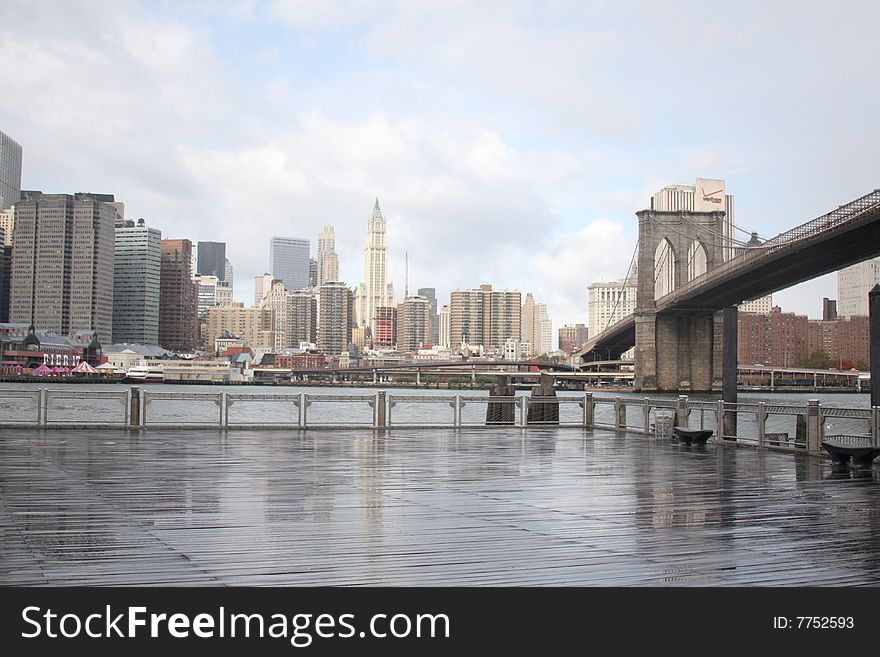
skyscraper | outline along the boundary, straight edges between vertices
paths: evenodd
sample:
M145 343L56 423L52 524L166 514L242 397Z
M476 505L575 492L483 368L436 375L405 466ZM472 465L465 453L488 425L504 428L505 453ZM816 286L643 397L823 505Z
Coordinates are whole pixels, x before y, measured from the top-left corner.
M368 220L367 241L364 253L364 282L358 287L356 302L356 325L370 328L371 335L375 335L375 320L377 307L394 307L394 295L393 286L387 281L387 249L385 220L381 212L377 197L372 212Z
M430 340L431 344L435 345L439 343L439 324L438 307L435 288L421 288L416 292L421 296L427 298L431 307L431 335Z
M320 285L328 281L334 281L339 280L339 266L338 257L335 252L335 231L333 226L329 225L324 225L318 236L317 253L317 284Z
M309 274L310 260L309 254L310 246L309 240L276 236L270 239L270 269L274 278L282 280L288 290L304 289L310 286L310 278Z
M3 239L0 239L0 322L4 323L9 321L9 306L12 251L12 246L4 243ZM0 238L6 237L4 228L0 227Z
M267 273L255 277L255 289L254 306L259 306L271 289L274 278L271 274Z
M317 337L318 350L327 356L338 355L348 349L351 338L352 311L353 303L352 291L342 282L325 282L319 289L319 315Z
M124 342L151 345L159 345L159 319L161 264L161 233L158 229L146 227L143 218L136 222L128 220L115 229L115 243L113 305L113 340L118 343Z
M167 350L182 352L189 352L195 349L198 338L198 284L192 280L192 242L187 239L162 239L161 245L160 305L159 314L159 344Z
M21 179L22 147L6 134L0 131L0 210L3 210L15 204L19 201L21 189Z
M197 245L197 267L196 274L203 276L213 276L220 280L225 280L226 274L226 244L222 242L206 242L200 241Z
M506 340L510 338L521 340L521 291L493 290L490 284L482 284L479 289L463 290L454 290L451 294L449 329L451 346L457 347L465 343L472 346L481 345L488 350L502 351Z
M426 297L418 295L409 295L397 309L397 350L404 353L413 353L428 343L432 343L431 328L431 309L430 302Z
M528 353L522 355L539 356L552 351L552 326L548 314L546 304L535 303L532 293L528 293L523 305L521 319L522 325L521 338L524 343L528 343Z
M45 194L31 191L27 199L16 204L10 309L10 322L33 323L36 328L50 330L61 335L97 331L100 342L110 342L112 329L114 273L114 228L116 212L112 206L89 194Z
M445 349L450 348L450 309L448 305L443 305L439 312L439 346Z

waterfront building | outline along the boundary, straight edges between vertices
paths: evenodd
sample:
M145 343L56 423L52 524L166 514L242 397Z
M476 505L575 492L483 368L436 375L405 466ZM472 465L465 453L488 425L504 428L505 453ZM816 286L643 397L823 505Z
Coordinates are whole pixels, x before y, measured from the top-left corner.
M436 289L432 287L426 288L419 288L417 294L428 299L431 307L431 344L435 345L439 343L439 323L438 304L436 296Z
M353 308L353 297L352 292L343 282L329 281L319 287L319 310L317 340L318 350L326 356L337 356L343 352L348 350L348 346L351 342L351 335Z
M196 274L200 276L212 276L217 278L217 280L226 280L226 244L223 242L201 241L197 243L197 265Z
M634 312L636 301L636 278L632 277L624 280L595 282L588 287L588 331L591 336L597 335L613 324Z
M430 299L420 295L409 295L397 308L397 332L396 347L402 353L413 353L426 345L433 344L432 337L432 317Z
M393 285L388 282L387 269L387 253L386 224L377 198L372 212L368 220L367 241L364 251L364 282L360 284L356 293L356 326L368 327L375 340L377 309L381 307L395 307Z
M578 323L572 326L567 325L558 329L558 349L567 354L574 352L582 346L588 339L589 332L585 324Z
M309 255L310 247L309 240L296 238L278 237L271 237L270 244L270 270L273 277L284 282L285 286L288 290L303 289L310 286L310 259Z
M199 337L198 311L199 291L198 283L193 281L192 268L192 242L188 239L163 239L160 244L161 258L159 321L159 344L166 349L180 353L191 352L196 348Z
M832 366L841 369L867 366L870 360L869 331L869 317L855 315L849 319L840 317L828 320L810 320L805 316L782 312L779 307L774 307L769 314L740 313L738 320L738 360L741 365L761 364L782 367L798 367L817 350L822 350L830 357Z
M838 271L837 280L838 289L837 306L837 312L840 317L849 318L855 316L868 316L868 292L880 282L880 257L864 261Z
M147 227L143 218L136 221L127 220L115 228L114 284L113 291L113 325L112 334L115 342L159 345L160 284L161 278L161 233L158 229Z
M438 314L439 335L438 340L439 346L445 349L450 349L450 327L449 323L450 317L450 310L448 305L443 305Z
M0 323L0 341L2 345L2 361L5 366L18 365L26 370L35 368L42 364L51 367L74 368L82 359L94 366L101 364L106 360L102 353L102 347L94 332L79 332L69 335L60 335L53 331L35 329L33 324L13 323Z
M10 322L33 323L37 329L49 330L60 335L97 331L100 341L110 342L113 319L114 255L114 231L116 211L111 205L98 199L113 196L88 194L43 194L39 192L28 192L28 196L16 204L10 291Z
M236 336L240 337L246 346L251 346L256 352L271 352L274 347L274 315L272 309L265 307L245 307L241 302L235 302L227 307L212 307L207 310L206 327L206 336L209 343L225 335Z
M326 359L324 355L316 351L303 350L300 350L289 353L281 354L275 354L273 366L279 369L304 370L318 370L326 368Z
M451 294L449 317L451 347L460 347L465 344L473 348L480 346L483 350L501 352L508 337L521 340L521 293L517 290L494 290L490 284L482 284L479 289L463 290L454 290Z
M21 192L22 147L4 132L0 131L0 210L5 210L19 201Z

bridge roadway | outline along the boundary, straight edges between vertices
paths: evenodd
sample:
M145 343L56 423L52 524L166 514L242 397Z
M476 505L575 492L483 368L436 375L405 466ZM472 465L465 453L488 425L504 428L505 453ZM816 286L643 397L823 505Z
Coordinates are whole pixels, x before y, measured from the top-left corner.
M864 196L756 246L741 249L739 254L703 275L694 278L656 301L657 315L711 310L715 311L742 303L840 269L880 254L880 188ZM635 344L635 315L629 315L586 342L576 354L584 361L618 358Z

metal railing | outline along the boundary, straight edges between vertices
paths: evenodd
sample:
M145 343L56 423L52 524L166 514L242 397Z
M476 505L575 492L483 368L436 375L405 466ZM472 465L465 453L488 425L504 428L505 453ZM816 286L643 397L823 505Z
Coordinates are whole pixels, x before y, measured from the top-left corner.
M670 425L712 430L714 441L821 454L824 438L854 437L880 448L880 407L858 408L823 407L814 399L805 406L762 402L729 403L688 399L685 395L674 399L619 397L595 397L592 393L558 396L421 395L389 394L385 391L366 394L347 394L203 392L189 393L145 390L135 387L117 391L86 390L85 394L65 389L0 389L0 428L77 428L186 429L203 428L224 430L245 428L332 429L490 428L500 426L525 428L547 426L610 430L658 436Z

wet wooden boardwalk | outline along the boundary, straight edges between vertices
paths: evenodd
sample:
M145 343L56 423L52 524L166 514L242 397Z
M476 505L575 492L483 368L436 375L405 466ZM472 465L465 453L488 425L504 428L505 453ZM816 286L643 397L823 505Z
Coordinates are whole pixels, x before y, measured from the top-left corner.
M379 439L369 432L311 433L236 431L223 436L210 432L153 432L140 436L114 431L0 432L0 584L51 585L460 585L880 585L880 485L875 472L862 477L833 474L827 461L750 449L708 447L705 451L602 431L501 429L472 431L428 430L401 432Z

